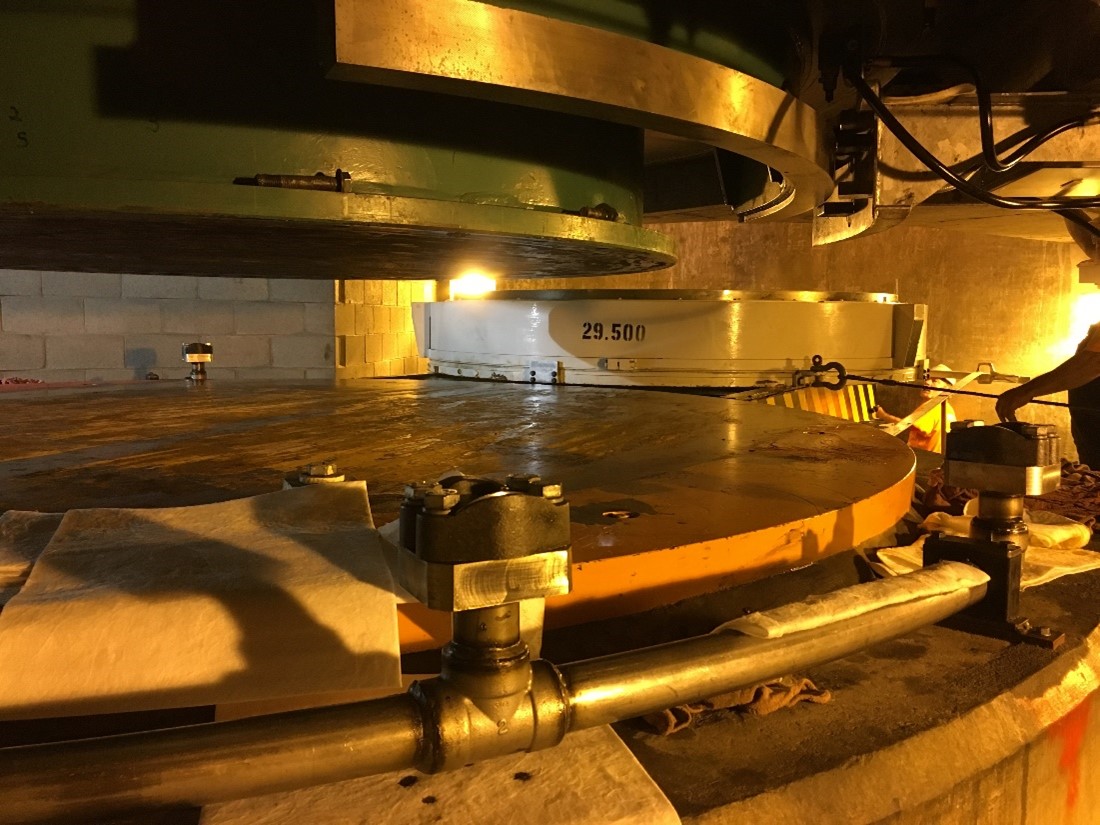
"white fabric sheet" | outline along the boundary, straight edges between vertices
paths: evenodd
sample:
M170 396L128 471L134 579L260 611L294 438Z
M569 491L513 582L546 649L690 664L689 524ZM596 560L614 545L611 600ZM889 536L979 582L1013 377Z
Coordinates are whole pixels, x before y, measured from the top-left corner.
M371 688L400 687L398 631L391 578L371 516L364 482L307 487L223 503L184 508L75 510L67 513L21 590L0 613L0 719L218 704Z
M205 807L201 825L368 825L427 825L431 823L461 825L676 825L681 821L668 800L609 726L571 734L559 747L533 753L493 759L449 773L426 775L410 770Z

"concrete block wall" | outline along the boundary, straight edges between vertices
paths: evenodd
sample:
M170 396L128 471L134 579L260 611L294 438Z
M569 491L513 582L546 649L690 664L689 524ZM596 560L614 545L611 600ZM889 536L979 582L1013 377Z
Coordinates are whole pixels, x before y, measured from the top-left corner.
M180 358L180 344L193 341L211 341L215 346L215 362L208 370L212 377L243 379L299 379L335 377L336 357L334 283L330 280L286 280L0 270L0 377L16 376L58 382L144 379L150 371L163 378L181 378L190 371Z
M428 361L418 355L410 307L413 302L435 300L436 281L413 281L345 280L336 282L335 327L336 361L336 378L346 379L422 374L428 372Z

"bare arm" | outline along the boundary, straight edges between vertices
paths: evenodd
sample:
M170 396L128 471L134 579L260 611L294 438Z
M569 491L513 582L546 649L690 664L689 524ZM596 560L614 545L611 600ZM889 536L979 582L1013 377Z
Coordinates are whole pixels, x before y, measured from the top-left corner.
M1086 351L1079 352L1054 369L1037 377L1022 385L1008 390L999 397L996 406L998 417L1004 421L1016 421L1015 411L1037 397L1076 388L1100 377L1100 352Z

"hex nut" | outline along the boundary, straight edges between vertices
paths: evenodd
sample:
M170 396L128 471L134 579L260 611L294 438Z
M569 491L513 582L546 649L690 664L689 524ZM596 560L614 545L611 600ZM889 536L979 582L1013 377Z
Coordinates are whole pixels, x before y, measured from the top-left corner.
M537 485L533 485L532 493L539 492L543 498L550 499L560 499L563 495L563 487L561 483L542 482Z
M407 484L404 488L404 499L407 501L423 501L424 497L427 493L433 492L442 493L443 489L439 483L427 481L415 481Z
M459 504L461 498L458 492L453 489L440 487L439 490L433 490L425 493L423 499L424 509L434 511L449 511Z
M337 466L335 462L331 460L308 464L302 467L300 471L302 475L315 478L328 478L339 474Z

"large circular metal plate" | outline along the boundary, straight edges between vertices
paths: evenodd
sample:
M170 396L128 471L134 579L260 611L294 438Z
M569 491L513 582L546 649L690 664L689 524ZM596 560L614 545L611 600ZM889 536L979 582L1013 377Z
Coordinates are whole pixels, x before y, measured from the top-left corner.
M908 508L914 455L903 443L867 426L766 405L657 392L483 384L437 380L368 381L353 386L230 384L188 389L184 384L137 385L103 391L19 392L0 397L8 437L0 448L0 509L63 510L76 507L188 505L278 490L285 473L308 461L333 456L348 474L367 480L377 523L395 519L404 483L459 468L468 473L532 472L564 482L571 505L574 570L574 593L548 602L549 626L632 612L806 564L851 547L890 528ZM414 605L402 605L402 640L406 648L430 647L449 634L449 616Z
M675 262L670 238L657 232L626 224L499 206L461 204L411 199L328 194L333 219L249 217L246 205L238 216L176 213L154 215L137 211L75 212L24 207L0 209L0 265L14 268L216 276L345 279L371 277L391 279L435 279L455 276L471 266L512 276L532 278L640 272L663 268ZM317 198L318 193L280 192L283 200Z

